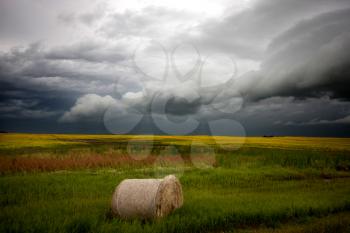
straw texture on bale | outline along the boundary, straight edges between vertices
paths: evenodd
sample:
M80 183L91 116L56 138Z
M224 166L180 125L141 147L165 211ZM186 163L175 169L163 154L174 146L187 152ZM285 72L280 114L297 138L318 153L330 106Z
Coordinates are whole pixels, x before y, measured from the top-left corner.
M162 179L127 179L122 181L116 188L113 194L112 201L112 212L114 216L116 216L127 219L134 218L149 219L160 218L167 215L172 211L182 206L183 202L182 189L180 182L174 175L169 175Z

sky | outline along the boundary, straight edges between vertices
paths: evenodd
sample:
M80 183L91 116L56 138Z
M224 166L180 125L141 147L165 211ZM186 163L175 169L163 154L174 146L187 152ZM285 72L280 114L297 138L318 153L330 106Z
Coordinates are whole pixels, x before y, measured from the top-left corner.
M54 133L151 134L184 135L197 134L251 136L259 135L326 136L350 137L350 0L179 0L175 1L165 0L75 0L1 0L0 5L0 131L13 132Z

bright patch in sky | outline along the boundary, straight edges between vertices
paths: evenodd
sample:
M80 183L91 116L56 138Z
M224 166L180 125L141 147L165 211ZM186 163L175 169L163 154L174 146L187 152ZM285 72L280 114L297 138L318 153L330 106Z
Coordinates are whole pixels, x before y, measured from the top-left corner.
M227 7L228 4L231 5L231 9L239 11L245 8L249 4L250 0L237 0L233 1L223 0L214 1L210 0L157 0L150 1L144 0L122 0L120 1L109 1L109 6L116 12L120 12L140 10L147 7L162 7L180 11L186 11L192 13L199 14L203 17L218 17L222 15Z

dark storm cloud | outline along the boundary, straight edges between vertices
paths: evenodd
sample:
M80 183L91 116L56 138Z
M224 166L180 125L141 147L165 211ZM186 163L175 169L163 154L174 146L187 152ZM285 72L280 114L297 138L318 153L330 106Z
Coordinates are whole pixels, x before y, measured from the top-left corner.
M273 97L249 103L233 117L243 124L249 135L297 135L320 136L349 136L348 134L350 127L348 119L350 114L350 104L349 102L332 99L328 97L299 99L294 97Z
M0 54L0 73L2 81L20 87L32 88L34 90L46 89L67 91L68 90L85 93L88 92L104 93L113 91L113 85L118 75L123 75L122 71L118 73L114 66L119 62L122 62L126 58L116 49L101 49L101 47L94 44L80 44L69 47L63 47L46 50L41 45L36 43L26 48L14 48L9 52Z
M190 102L183 98L178 98L174 97L169 99L167 104L166 107L166 113L174 115L181 115L195 113L197 112L200 105L198 102L199 101L194 101Z
M322 14L311 19L302 21L277 37L271 42L265 54L265 58L262 63L260 71L249 74L241 78L250 80L254 85L247 88L247 95L253 98L264 98L277 95L286 96L306 97L328 95L334 98L349 98L349 92L346 90L350 83L349 74L350 76L350 56L348 52L350 48L350 8L338 11Z
M34 90L30 87L20 87L4 82L0 82L0 121L4 121L4 119L8 119L5 122L9 119L41 119L48 118L54 121L68 109L74 102L74 101L79 95L73 93L68 91L53 91L45 89L38 90Z
M204 130L206 122L223 118L240 120L251 134L269 133L268 128L283 134L294 133L296 129L306 135L309 127L321 134L325 128L315 128L349 123L350 107L349 101L350 49L350 2L346 0L269 0L257 0L239 12L228 7L222 16L192 20L198 16L183 10L152 6L136 10L114 11L102 4L86 4L89 9L80 9L83 3L76 3L77 7L71 7L68 1L61 4L56 2L38 4L0 3L0 39L5 38L4 49L0 54L0 107L1 119L50 119L64 128L68 121L72 129L81 124L96 122L100 130L103 114L110 105L115 105L123 112L134 110L146 115L138 127L140 134L151 122L149 113L194 117ZM221 53L235 56L238 64L246 62L249 72L244 72L232 82L207 89L191 84L170 83L166 85L149 82L140 82L130 59L138 42L145 39L157 39L168 44L171 50L178 41L193 44L202 54ZM157 69L159 64L151 64L148 68ZM26 8L34 10L28 14Z
M8 100L10 101L0 103L0 113L2 118L14 118L19 119L24 118L22 119L41 118L46 118L54 116L58 114L57 112L53 111L46 110L45 108L38 108L38 102L35 100L29 101L27 100L15 99Z
M45 47L39 43L35 43L25 47L17 47L13 48L9 51L0 53L0 73L1 83L0 90L1 92L0 97L1 103L0 107L1 119L13 118L20 119L54 118L55 120L72 106L77 98L86 93L113 93L116 79L122 73L118 72L114 69L114 65L125 60L120 48L114 47L110 50L103 48L101 44L93 43L85 43L74 45L67 47L58 47L50 49ZM118 89L121 90L123 86Z
M194 43L204 49L208 49L216 51L218 50L225 53L229 52L234 54L239 57L260 60L264 57L265 47L276 36L285 30L293 26L300 21L314 17L319 14L345 8L350 6L349 0L336 0L332 1L326 0L298 0L294 1L288 0L261 0L255 2L255 4L238 14L234 11L233 15L228 12L224 19L216 20L211 20L206 22L199 26L199 31L198 35L191 38Z
M303 123L309 121L310 119L327 120L334 120L340 117L346 117L350 112L350 104L349 102L332 99L328 97L299 99L294 97L272 97L260 101L248 103L237 115L241 118L256 118L256 120L260 119L260 121L268 121L274 124L286 124L291 121Z

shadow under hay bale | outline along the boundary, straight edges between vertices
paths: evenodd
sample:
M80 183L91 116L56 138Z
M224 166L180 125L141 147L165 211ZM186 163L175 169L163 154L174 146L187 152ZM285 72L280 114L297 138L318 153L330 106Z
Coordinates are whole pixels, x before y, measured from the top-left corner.
M164 217L176 209L181 207L183 203L182 187L178 179L173 175L169 175L162 179L127 179L122 181L116 188L113 194L111 206L112 214L115 216L125 219L139 218L140 219L154 219Z

